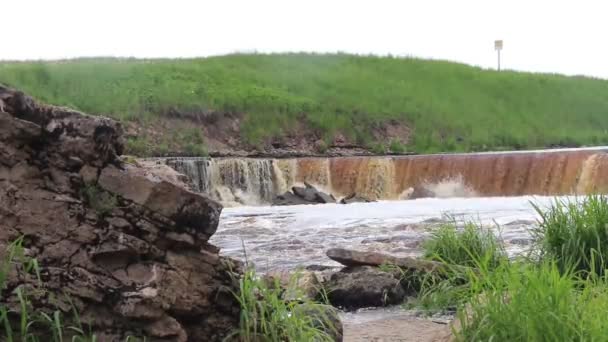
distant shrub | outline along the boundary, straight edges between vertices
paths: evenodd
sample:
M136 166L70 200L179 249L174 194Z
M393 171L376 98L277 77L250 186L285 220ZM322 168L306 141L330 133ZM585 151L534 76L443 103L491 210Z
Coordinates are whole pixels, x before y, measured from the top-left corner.
M150 156L150 147L148 142L146 139L135 137L130 137L126 139L125 152L129 154L136 155L141 157L145 157Z
M193 157L200 156L198 157L207 156L208 152L205 146L199 144L191 143L187 143L183 148L183 150L187 156L195 156Z
M379 143L373 143L371 147L371 151L375 154L385 154L386 150L386 148L383 144Z
M327 152L328 148L328 146L325 140L321 140L317 146L316 145L317 152L323 154Z
M191 128L193 129L188 129L178 132L177 143L188 156L207 156L208 154L205 144L204 138L200 129L196 128Z
M399 140L393 139L389 145L389 149L392 153L401 154L405 153L407 150L406 146L401 142Z

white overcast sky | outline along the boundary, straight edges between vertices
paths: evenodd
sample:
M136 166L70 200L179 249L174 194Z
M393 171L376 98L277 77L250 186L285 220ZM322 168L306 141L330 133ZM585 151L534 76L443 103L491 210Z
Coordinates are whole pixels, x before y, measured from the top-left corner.
M2 27L0 42L0 59L8 60L37 59L55 59L85 56L188 57L255 51L264 52L306 51L311 52L347 52L363 54L388 54L452 60L485 67L496 67L496 58L493 43L495 39L504 39L503 68L519 70L579 74L608 78L608 1L574 0L570 1L550 0L404 0L400 1L378 0L371 1L343 0L175 0L167 1L145 0L0 0L0 20Z

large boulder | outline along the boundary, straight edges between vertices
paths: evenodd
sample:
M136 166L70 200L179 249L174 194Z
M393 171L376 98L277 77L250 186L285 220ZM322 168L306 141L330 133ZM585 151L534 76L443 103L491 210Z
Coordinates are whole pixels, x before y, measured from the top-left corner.
M238 263L218 255L218 248L209 244L208 239L215 232L222 207L217 203L201 195L193 193L151 170L124 163L119 156L124 148L121 124L107 118L91 116L64 108L42 105L20 92L0 86L0 235L0 259L4 256L8 244L21 236L27 256L38 259L42 285L38 285L36 278L12 268L0 303L18 315L21 309L18 298L12 291L18 287L32 290L30 300L37 311L51 312L59 309L69 318L72 306L78 311L81 321L89 323L99 342L125 340L126 335L143 336L155 341L220 341L238 324L239 306L232 294L239 289L232 275L240 270Z
M324 283L330 303L335 306L351 310L369 307L378 307L402 303L405 297L406 293L399 278L392 272L385 272L376 267L364 266L346 268L333 274L328 281Z

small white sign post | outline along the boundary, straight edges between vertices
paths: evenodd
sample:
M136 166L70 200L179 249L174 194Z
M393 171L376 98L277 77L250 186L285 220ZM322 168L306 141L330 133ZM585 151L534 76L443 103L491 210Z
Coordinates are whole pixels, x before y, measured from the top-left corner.
M500 59L501 51L503 47L503 40L495 40L494 45L496 52L497 50L498 59L498 63L497 70L500 71Z

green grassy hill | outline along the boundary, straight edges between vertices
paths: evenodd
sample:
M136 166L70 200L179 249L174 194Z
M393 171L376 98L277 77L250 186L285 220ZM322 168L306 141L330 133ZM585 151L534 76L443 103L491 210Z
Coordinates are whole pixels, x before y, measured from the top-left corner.
M0 63L0 82L20 89L48 103L70 106L86 112L105 114L123 120L136 120L143 124L152 122L171 110L192 113L207 111L245 113L240 132L243 140L253 145L260 145L269 138L287 134L300 121L317 131L329 143L337 132L362 145L371 146L377 143L371 133L371 127L396 120L406 124L414 131L406 150L414 152L466 151L608 144L608 81L588 78L541 74L490 71L455 63L405 58L365 57L346 55L283 54L267 55L253 54L177 60L89 59L42 63Z

